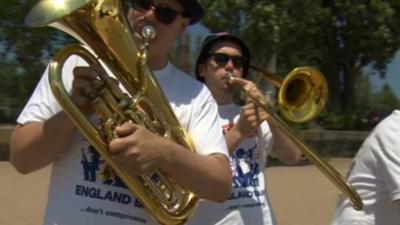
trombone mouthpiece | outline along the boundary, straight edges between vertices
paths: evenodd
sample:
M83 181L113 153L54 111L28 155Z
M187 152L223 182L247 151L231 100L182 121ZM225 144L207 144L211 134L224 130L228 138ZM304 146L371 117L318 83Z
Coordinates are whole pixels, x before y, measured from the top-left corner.
M232 73L228 73L227 76L229 81L231 81L235 78L234 77Z

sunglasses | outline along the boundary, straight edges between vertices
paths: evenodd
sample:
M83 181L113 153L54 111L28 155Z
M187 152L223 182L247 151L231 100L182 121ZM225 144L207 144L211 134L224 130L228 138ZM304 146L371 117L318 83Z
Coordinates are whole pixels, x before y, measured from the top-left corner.
M243 64L244 65L246 60L244 57L240 56L233 56L222 53L215 53L217 52L209 54L209 58L210 56L214 61L216 63L220 66L225 66L228 61L231 60L235 68L239 69L243 68Z
M168 25L172 23L180 13L181 15L182 13L162 3L158 4L155 4L153 0L131 0L130 3L132 8L133 8L139 11L149 11L147 10L153 9L154 14L157 20L162 23Z

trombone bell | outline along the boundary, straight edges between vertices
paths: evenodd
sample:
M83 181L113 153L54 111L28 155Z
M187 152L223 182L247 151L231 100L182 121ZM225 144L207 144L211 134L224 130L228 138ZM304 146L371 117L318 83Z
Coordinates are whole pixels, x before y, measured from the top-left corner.
M290 72L282 82L278 94L278 105L280 112L285 119L295 123L304 123L312 120L318 115L325 105L327 98L328 89L326 80L319 70L311 67L297 67Z
M293 122L305 122L310 120L317 116L324 106L327 98L327 83L323 75L316 69L309 67L298 67L291 71L285 79L281 81L255 66L250 67L263 73L265 79L278 86L279 90L278 98L279 110L285 118ZM343 194L349 198L356 210L361 210L363 207L363 203L359 195L350 183L333 167L325 161L314 152L303 142L295 136L281 118L277 116L273 109L264 103L241 87L242 92L252 100L256 105L260 107L269 114L269 121L276 125L302 152ZM228 79L234 79L231 75Z

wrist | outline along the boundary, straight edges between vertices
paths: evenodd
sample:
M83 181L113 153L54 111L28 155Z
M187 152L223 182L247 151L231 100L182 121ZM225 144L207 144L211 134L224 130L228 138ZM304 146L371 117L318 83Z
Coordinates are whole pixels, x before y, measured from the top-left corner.
M246 136L235 124L225 135L225 139L230 153L231 153L236 150L237 146L241 143Z
M160 160L159 167L167 172L171 172L177 168L178 168L179 160L179 155L180 151L185 150L183 147L176 143L168 139L165 139L165 144L159 146L163 146L160 150Z

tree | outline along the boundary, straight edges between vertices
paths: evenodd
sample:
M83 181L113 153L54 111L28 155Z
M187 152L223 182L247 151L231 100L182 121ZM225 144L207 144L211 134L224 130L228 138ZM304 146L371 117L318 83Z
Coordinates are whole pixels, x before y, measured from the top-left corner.
M23 0L3 0L2 4L8 6L0 8L0 15L2 15L2 20L0 20L0 60L2 68L0 71L0 76L2 79L2 87L0 90L0 96L4 99L12 99L13 103L11 107L16 107L21 108L23 104L27 99L32 91L42 73L50 55L61 47L67 42L73 40L67 35L52 28L45 27L43 28L33 28L27 27L24 23L24 19L30 9L33 5L31 1ZM10 117L2 114L0 120L12 122L15 115ZM12 110L13 113L17 113L20 110Z
M27 89L23 81L22 83L23 78L18 71L16 66L11 63L3 62L0 61L0 72L2 80L0 83L0 122L10 122L15 121L16 117L23 105L25 101L25 96L27 96L26 90Z
M204 37L200 34L194 34L187 31L180 37L179 37L173 46L170 52L170 59L174 65L175 65L180 69L184 71L190 75L190 76L195 77L194 66L201 48L202 41Z
M362 74L362 68L370 64L383 78L387 63L391 61L400 44L400 18L396 15L400 14L400 1L394 0L355 1L351 0L307 0L299 1L283 0L279 1L267 0L202 0L203 5L207 8L207 14L203 22L212 31L219 31L224 30L243 37L251 48L255 58L254 62L260 65L267 65L272 58L276 57L277 71L280 74L300 65L309 65L318 67L325 75L329 81L330 93L330 99L327 109L335 109L339 107L341 113L347 116L344 125L347 129L350 125L354 101L354 79Z
M171 52L170 53L170 57L172 62L176 65L182 70L188 73L190 73L192 65L190 62L193 61L191 56L190 45L190 37L188 32L185 32L175 43Z
M398 109L400 105L400 101L399 100L394 93L390 86L386 83L382 86L382 88L374 97L372 101L375 103L374 105L381 114L386 116L387 115L393 111L393 109Z

